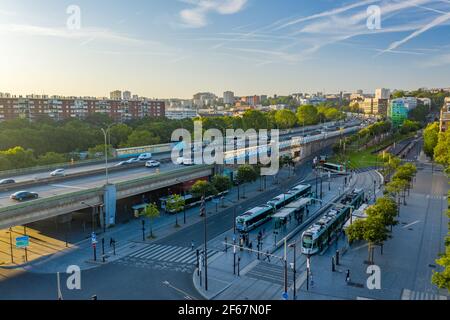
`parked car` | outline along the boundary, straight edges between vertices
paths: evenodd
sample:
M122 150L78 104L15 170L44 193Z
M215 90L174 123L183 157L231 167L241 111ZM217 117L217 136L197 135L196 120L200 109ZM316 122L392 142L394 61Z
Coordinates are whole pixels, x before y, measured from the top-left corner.
M4 185L11 184L15 183L15 180L13 179L2 179L4 180L0 180L0 185Z
M10 196L11 199L13 200L20 201L24 201L28 200L37 199L38 198L38 194L34 192L24 191L18 191Z
M139 159L137 158L132 158L126 161L128 164L131 164L139 162Z
M53 177L60 176L65 176L65 169L57 169L52 172L49 174Z
M152 154L150 153L143 153L139 155L138 160L140 161L144 161L151 160L152 156Z
M160 166L160 162L159 162L155 160L149 160L151 161L147 161L145 164L145 166L150 168L153 167L158 167Z

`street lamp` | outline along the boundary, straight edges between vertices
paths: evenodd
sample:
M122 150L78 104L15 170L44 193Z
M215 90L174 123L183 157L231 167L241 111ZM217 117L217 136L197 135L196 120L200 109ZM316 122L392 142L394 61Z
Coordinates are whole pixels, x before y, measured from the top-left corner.
M102 132L104 136L105 146L105 170L106 180L106 184L109 184L108 165L108 144L110 144L110 128L115 124L109 124L106 129L102 128L101 129Z
M293 248L293 279L294 283L293 292L293 299L296 300L296 243L294 242L289 245L290 248Z

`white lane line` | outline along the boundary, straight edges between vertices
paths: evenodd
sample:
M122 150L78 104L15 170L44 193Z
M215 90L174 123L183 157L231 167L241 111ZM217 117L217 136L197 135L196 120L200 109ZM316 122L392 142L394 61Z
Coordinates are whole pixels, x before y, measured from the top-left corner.
M167 255L160 257L161 258L157 260L161 260L172 261L170 260L178 258L179 255L184 254L187 250L191 250L188 248L184 248L182 247Z
M420 220L417 220L413 222L402 227L403 229L404 227L404 229L409 227L420 222Z
M140 249L137 251L129 255L132 257L138 257L143 254L145 254L161 247L157 246L158 245L151 245L151 246L144 248Z
M170 254L179 249L179 247L171 246L169 246L166 248L167 250L160 251L159 253L152 256L152 259L155 260L159 260L160 257L169 255Z
M54 184L56 185L51 185L49 186L60 188L78 189L83 190L87 190L91 188L83 187L72 186L64 185L58 185Z

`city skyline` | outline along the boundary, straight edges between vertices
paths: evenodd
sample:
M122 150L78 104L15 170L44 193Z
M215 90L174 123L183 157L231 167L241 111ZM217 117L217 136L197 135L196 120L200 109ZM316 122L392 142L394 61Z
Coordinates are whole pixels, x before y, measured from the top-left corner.
M38 5L28 0L20 1L0 0L0 31L4 58L0 63L0 68L5 76L0 79L0 91L19 95L36 94L75 96L108 96L109 91L129 89L134 95L161 98L191 98L195 92L213 92L220 95L229 89L237 95L264 94L286 95L297 92L353 92L359 89L369 92L380 87L409 90L424 87L450 87L447 76L450 70L449 47L446 37L450 27L450 2L442 0L384 1L377 0L353 1L298 1L286 0L281 2L246 0L207 1L197 0L169 1L155 0L148 3L135 3L96 1L61 2L43 1ZM380 25L376 26L376 8L380 8ZM80 13L79 28L75 19L78 8Z

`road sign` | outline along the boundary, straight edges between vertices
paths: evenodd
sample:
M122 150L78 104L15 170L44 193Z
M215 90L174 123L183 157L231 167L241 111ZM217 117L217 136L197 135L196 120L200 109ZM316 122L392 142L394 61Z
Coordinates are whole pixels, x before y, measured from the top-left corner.
M284 300L288 300L288 293L287 292L283 292L282 297Z
M25 248L29 246L29 236L24 236L20 237L17 237L16 240L16 247L19 248Z
M91 238L91 244L93 244L93 245L97 243L98 241L96 239L96 234L93 232L92 231Z

